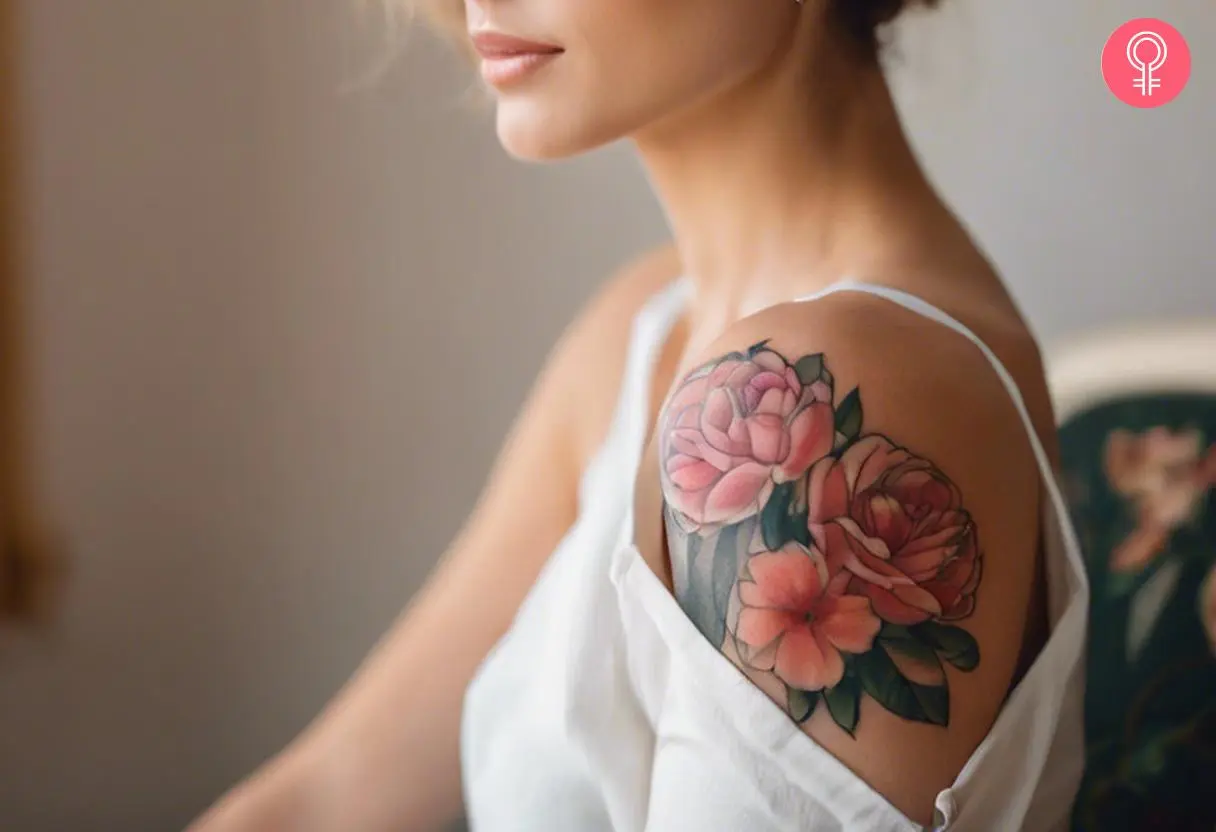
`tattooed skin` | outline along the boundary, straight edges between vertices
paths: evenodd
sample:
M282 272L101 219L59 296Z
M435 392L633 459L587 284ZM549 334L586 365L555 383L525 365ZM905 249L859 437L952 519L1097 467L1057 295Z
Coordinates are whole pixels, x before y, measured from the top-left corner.
M800 724L822 703L838 726L852 735L858 726L860 697L864 694L904 719L945 726L949 721L949 692L943 664L968 672L978 665L980 651L972 635L952 623L972 614L982 563L976 530L954 484L932 463L878 433L865 433L859 389L836 401L833 378L821 354L805 356L792 363L762 342L744 352L729 354L692 372L668 400L659 437L662 484L676 600L705 637L766 689L784 694L777 702Z

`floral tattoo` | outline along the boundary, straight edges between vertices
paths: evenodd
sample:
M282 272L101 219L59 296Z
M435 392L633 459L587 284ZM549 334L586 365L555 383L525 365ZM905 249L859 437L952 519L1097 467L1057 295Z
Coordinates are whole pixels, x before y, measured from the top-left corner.
M955 486L935 465L878 433L865 433L859 389L835 402L834 380L821 353L790 362L762 342L744 352L732 353L691 372L666 405L660 438L661 470L676 598L699 630L752 676L773 676L786 694L781 706L800 724L822 703L836 724L852 736L857 728L862 693L904 719L945 726L949 720L949 693L943 663L968 672L979 664L978 644L966 630L952 624L972 613L983 562L976 530Z

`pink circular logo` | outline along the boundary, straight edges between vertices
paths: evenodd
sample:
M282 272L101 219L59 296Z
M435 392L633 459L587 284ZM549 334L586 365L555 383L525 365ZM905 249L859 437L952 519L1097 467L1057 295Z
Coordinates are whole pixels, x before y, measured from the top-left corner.
M1190 52L1186 41L1176 29L1163 21L1151 18L1129 20L1115 30L1104 45L1101 62L1103 78L1113 94L1126 104L1141 108L1151 108L1163 105L1174 99L1188 83L1191 67Z

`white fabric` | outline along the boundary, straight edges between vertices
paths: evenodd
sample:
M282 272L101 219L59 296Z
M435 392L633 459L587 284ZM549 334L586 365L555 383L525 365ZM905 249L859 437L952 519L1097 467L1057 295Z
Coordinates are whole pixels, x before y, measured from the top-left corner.
M473 832L692 832L916 830L920 829L810 738L702 637L633 546L633 490L648 427L648 393L656 355L689 298L691 283L682 279L655 296L636 318L619 402L610 432L581 479L579 517L551 557L508 632L487 657L466 694L462 738L466 803ZM1015 383L991 351L963 325L919 299L885 287L845 282L802 301L845 290L877 295L950 328L976 344L1000 376L1024 421L1045 483L1044 523L1051 636L953 785L938 795L936 828L959 831L1027 830L1042 832L1064 828L1082 768L1081 672L1088 592L1080 552L1059 489Z

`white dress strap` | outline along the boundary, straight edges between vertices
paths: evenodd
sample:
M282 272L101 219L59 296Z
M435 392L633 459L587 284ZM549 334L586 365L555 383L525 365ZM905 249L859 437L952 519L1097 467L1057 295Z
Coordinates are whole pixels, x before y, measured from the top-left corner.
M620 394L611 423L609 439L603 447L627 448L629 454L627 471L636 472L641 463L646 438L649 431L649 402L654 373L659 354L692 294L693 284L685 275L664 287L645 304L633 322ZM618 547L628 546L633 540L633 509L632 490L634 473L629 473L628 496L624 509L626 520L622 525ZM621 464L624 460L617 459L612 464Z

